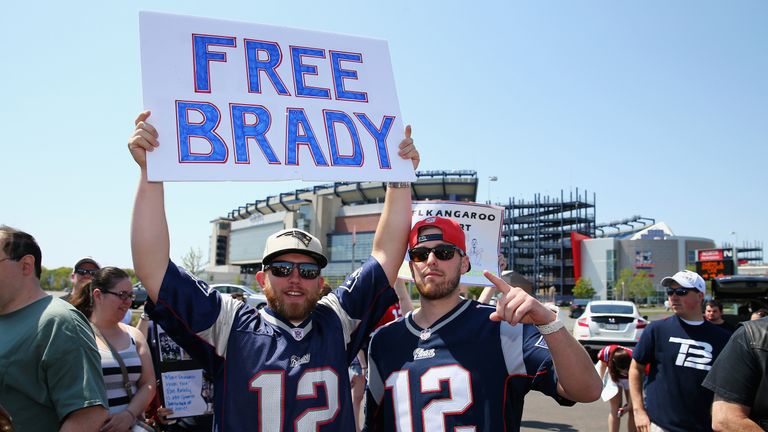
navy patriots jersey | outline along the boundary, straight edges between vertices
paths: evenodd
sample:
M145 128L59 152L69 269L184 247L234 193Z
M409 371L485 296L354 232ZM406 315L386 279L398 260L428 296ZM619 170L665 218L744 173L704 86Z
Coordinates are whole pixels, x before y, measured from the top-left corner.
M366 431L424 432L447 431L519 431L524 399L528 390L535 389L554 398L563 405L574 404L557 395L557 380L549 351L542 337L534 326L491 321L489 316L496 308L465 299L455 308L437 321L428 330L418 327L409 312L404 318L383 327L373 334L369 351L369 386L366 398Z
M170 262L163 280L157 303L148 307L151 316L167 333L214 377L215 397L214 404L215 430L272 432L307 431L355 431L348 373L348 367L364 340L387 309L397 298L378 262L372 256L362 267L348 277L344 284L322 299L306 321L295 327L267 307L260 311L209 288L206 284Z

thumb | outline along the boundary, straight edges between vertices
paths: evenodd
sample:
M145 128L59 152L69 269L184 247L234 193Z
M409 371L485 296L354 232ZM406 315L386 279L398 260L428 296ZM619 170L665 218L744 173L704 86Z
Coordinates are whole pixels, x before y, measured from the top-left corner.
M510 286L502 279L490 272L486 270L482 273L490 282L494 284L499 291L503 294L507 294L510 290Z
M410 140L412 132L412 128L411 125L407 125L405 129L405 138Z

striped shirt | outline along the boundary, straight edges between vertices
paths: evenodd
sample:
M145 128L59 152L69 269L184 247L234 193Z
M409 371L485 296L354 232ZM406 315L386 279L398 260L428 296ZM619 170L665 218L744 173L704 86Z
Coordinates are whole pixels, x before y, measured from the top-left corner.
M107 392L108 401L110 414L118 413L126 408L130 400L123 383L123 378L120 366L110 350L100 348L99 352L101 356L102 371ZM137 390L137 382L141 374L141 360L137 351L135 342L132 337L130 345L126 350L118 351L127 369L129 382L130 382L133 394L135 395Z

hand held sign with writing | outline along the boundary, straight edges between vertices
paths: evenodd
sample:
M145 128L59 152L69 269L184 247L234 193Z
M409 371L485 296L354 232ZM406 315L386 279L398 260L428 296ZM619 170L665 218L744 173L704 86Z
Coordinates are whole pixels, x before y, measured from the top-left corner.
M202 396L203 382L202 369L193 370L162 373L162 380L164 400L165 407L172 409L175 412L168 418L175 418L196 416L206 414L207 406L206 402Z
M436 216L453 219L461 225L465 235L466 249L471 265L471 270L461 276L460 283L469 285L484 286L493 285L483 274L484 269L499 276L499 263L498 259L499 247L503 217L503 208L496 206L465 202L435 201L413 201L412 226L421 220L431 216ZM399 277L413 281L408 264L408 257L406 253L406 260L399 270Z
M151 121L159 130L161 147L148 154L148 174L151 181L293 180L328 181L411 181L415 179L411 163L397 156L397 148L404 135L387 43L379 40L271 26L147 12L140 12L140 24L143 92L145 108L152 111Z

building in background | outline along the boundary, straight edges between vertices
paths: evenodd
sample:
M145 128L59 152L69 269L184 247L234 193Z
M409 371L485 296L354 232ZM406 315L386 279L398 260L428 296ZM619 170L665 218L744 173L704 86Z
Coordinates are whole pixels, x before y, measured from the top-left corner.
M715 243L707 238L677 236L664 223L639 216L600 224L596 223L596 195L577 190L566 195L564 191L555 197L538 194L530 201L510 197L507 202L496 204L505 208L500 247L508 262L508 268L531 282L533 292L545 291L568 299L578 278L589 278L600 299L618 298L621 292L615 285L621 271L627 269L646 275L658 290L660 278L696 264L696 250L715 248ZM330 262L323 273L330 284L335 285L370 255L376 226L382 210L386 187L382 182L339 182L286 192L250 202L229 211L227 215L211 221L210 258L204 277L211 283L225 282L255 285L254 275L260 268L266 237L279 230L291 227L308 231L323 242ZM477 201L478 179L476 171L420 171L412 186L413 200ZM755 269L762 269L762 244L736 249L738 258Z

